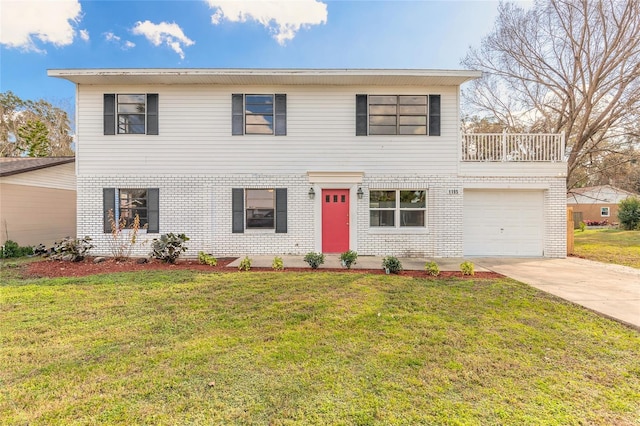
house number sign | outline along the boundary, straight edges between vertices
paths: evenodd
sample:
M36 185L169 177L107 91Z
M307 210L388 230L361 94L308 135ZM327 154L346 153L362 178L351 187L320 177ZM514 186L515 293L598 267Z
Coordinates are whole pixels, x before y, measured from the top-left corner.
M459 190L457 189L449 189L448 191L448 195L459 195Z

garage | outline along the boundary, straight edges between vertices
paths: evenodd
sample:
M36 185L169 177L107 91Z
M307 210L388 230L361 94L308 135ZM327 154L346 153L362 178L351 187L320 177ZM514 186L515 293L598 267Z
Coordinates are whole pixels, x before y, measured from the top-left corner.
M479 189L464 189L464 256L543 256L544 214L544 194L543 190Z

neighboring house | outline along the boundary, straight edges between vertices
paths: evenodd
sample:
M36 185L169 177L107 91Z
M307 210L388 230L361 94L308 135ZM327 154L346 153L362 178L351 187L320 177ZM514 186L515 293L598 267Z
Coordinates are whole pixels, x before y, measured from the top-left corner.
M0 241L3 245L8 238L23 246L43 244L47 246L64 237L76 235L76 183L74 157L11 158L1 157L0 162Z
M572 207L574 214L581 214L581 221L596 221L601 222L606 220L610 223L618 223L618 204L626 198L635 196L640 197L639 195L608 185L597 186L572 189L567 196L567 203L568 207Z
M363 255L450 257L484 255L564 257L566 253L566 167L563 135L462 135L460 128L460 85L481 75L480 71L397 70L223 69L51 69L48 75L73 81L77 87L78 235L91 235L97 247L94 252L108 254L109 210L129 222L138 213L146 232L134 253L148 254L150 239L169 232L185 232L189 238L187 255L194 256L201 250L215 255L335 253L352 249Z

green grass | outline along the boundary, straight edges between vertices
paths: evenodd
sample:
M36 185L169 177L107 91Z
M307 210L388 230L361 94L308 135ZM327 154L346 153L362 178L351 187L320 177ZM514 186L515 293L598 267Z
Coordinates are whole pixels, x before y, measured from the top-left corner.
M585 230L584 232L577 230L574 233L574 254L588 259L602 262L618 264L636 268L640 268L640 231L628 231L612 229L599 229L595 230Z
M6 279L0 287L0 424L273 424L410 425L519 424L638 424L640 408L640 335L635 331L512 280L433 280L381 275L314 273L252 273L202 274L187 271L153 272L58 279Z

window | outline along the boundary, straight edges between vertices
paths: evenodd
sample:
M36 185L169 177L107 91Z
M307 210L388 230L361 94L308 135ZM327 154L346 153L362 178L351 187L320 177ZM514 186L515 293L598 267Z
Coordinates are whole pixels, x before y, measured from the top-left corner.
M356 136L377 135L421 135L440 136L440 95L356 95Z
M245 229L258 229L275 230L275 233L287 233L287 188L263 189L254 189L232 188L232 233L244 233Z
M103 188L103 227L105 233L112 233L110 217L113 217L119 224L121 220L125 223L125 228L130 228L133 224L135 216L138 215L140 222L140 229L146 229L148 233L159 233L159 190L155 188Z
M126 228L131 228L133 224L135 216L138 215L140 224L140 229L147 227L148 223L147 196L147 189L120 189L117 191L118 195L118 206L115 219L119 223L124 222Z
M277 136L286 135L286 94L232 94L232 135L275 135Z
M245 191L246 201L246 229L275 229L275 194L273 189L248 189Z
M137 134L158 135L158 94L104 94L104 135L125 134Z
M417 227L424 227L426 223L426 190L370 190L370 227L400 228Z
M601 216L604 217L609 217L610 215L610 208L608 207L601 207Z

